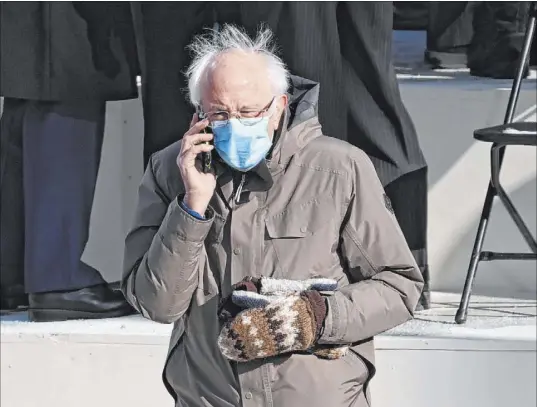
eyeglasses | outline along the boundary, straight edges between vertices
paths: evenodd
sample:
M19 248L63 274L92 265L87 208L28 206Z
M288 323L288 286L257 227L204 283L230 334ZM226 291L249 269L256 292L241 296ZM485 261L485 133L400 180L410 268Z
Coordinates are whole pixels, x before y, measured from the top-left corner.
M233 117L237 118L242 124L247 125L254 125L260 122L267 114L271 109L273 105L276 98L274 97L266 107L261 110L242 110L237 112L219 111L213 111L205 113L201 112L200 114L200 118L203 119L207 118L211 123L218 122L219 125L225 125Z

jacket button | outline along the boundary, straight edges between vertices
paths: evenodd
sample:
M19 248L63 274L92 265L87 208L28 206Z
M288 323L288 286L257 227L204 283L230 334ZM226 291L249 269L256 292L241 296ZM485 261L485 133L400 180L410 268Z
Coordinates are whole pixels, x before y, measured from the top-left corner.
M233 251L233 252L235 255L239 255L241 252L240 248L235 248Z
M245 399L252 399L252 393L250 392L246 392L244 395Z

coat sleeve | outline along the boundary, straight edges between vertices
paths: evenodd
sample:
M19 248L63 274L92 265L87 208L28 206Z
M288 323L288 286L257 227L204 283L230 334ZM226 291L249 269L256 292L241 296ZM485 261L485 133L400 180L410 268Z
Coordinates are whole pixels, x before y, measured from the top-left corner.
M156 181L152 159L148 166L139 189L138 202L135 215L134 225L126 238L122 287L123 292L130 304L145 317L161 323L172 323L181 318L188 309L193 295L198 285L198 278L206 264L206 256L204 248L204 241L215 217L210 209L206 214L207 220L199 220L188 214L179 204L177 197L168 198Z
M411 319L423 287L423 279L394 215L388 198L385 194L371 161L361 150L353 149L351 166L353 170L349 176L353 191L344 221L341 229L340 252L347 269L351 284L341 288L328 297L328 311L323 332L319 343L332 344L353 343L372 337Z

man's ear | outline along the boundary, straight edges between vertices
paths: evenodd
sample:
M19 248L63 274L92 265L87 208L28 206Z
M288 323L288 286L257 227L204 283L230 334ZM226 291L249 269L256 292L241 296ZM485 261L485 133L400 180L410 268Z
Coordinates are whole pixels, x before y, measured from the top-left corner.
M288 95L286 94L282 94L278 99L277 103L278 107L281 107L282 112L283 112L288 104Z
M275 100L275 112L273 116L274 122L274 128L277 128L279 124L286 107L288 103L288 95L284 94L280 96Z

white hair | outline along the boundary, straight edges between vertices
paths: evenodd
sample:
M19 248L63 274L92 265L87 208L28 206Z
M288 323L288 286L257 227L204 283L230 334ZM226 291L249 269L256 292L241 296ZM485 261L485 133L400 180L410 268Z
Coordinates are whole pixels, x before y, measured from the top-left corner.
M193 59L186 73L188 81L188 90L190 102L195 106L200 104L202 88L209 72L214 66L215 61L218 56L229 51L237 50L249 53L261 54L266 60L269 78L275 96L283 94L287 91L289 84L289 73L284 62L276 55L277 49L273 41L273 34L269 28L261 26L258 30L255 38L250 38L245 31L235 25L224 24L221 30L210 30L206 33L195 37L193 41L187 48L193 53Z

